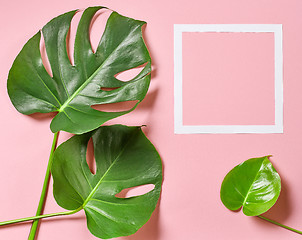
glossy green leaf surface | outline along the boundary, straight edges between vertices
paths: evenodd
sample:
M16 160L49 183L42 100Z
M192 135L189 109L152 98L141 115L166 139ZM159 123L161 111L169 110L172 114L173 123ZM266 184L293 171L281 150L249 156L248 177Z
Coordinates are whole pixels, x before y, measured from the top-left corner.
M34 35L25 45L16 58L9 73L7 86L10 99L17 110L23 114L58 112L51 123L51 130L55 132L62 130L77 134L84 133L95 129L105 122L134 110L137 105L145 96L150 82L151 60L143 39L141 29L145 22L125 17L113 11L108 19L104 33L95 52L93 52L90 42L89 31L92 19L96 12L104 7L90 7L85 10L78 25L74 47L74 65L71 64L68 54L66 40L75 11L68 12L55 18L45 25L42 30L48 59L51 66L52 77L46 70L43 64L40 49L41 31ZM135 106L129 110L117 112L107 112L95 110L91 106L95 105L122 102L124 101L138 101ZM127 82L116 79L117 74L140 66L144 66L140 73Z
M128 127L119 125L101 127L95 131L81 135L75 136L64 143L55 151L52 169L54 183L54 195L57 202L61 207L70 210L74 210L80 208L84 208L87 218L87 225L92 234L96 236L104 239L133 234L150 218L151 214L154 210L160 195L162 179L162 167L161 160L155 148L145 136L139 127ZM121 190L153 183L154 189L142 195L126 198L121 198L116 196ZM86 159L87 143L92 136L96 166L96 173L92 174L88 166Z
M242 207L244 214L250 216L257 216L267 211L274 205L278 198L281 190L281 182L280 177L272 165L267 156L263 157L250 159L232 169L225 177L222 183L220 194L223 203L229 210L237 210Z

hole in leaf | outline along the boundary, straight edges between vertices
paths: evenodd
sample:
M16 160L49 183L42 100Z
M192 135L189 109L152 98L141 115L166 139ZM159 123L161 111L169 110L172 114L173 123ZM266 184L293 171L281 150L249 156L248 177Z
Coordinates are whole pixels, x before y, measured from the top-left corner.
M50 76L53 77L53 75L50 64L46 51L45 43L43 35L41 33L40 48L40 55L41 53L42 62L44 66L45 69Z
M91 21L89 31L90 36L89 37L93 52L95 52L96 49L103 34L107 20L109 16L112 11L103 9L101 9L94 15ZM78 11L74 16L72 19L71 24L69 31L67 35L66 43L67 47L67 53L71 64L74 65L74 45L76 36L77 28L83 13L83 11Z
M42 121L48 121L55 117L57 114L57 112L43 113L42 113L36 112L38 113L33 113L29 115L29 116L35 120Z
M116 112L127 111L133 108L138 101L139 100L134 100L136 101L127 101L115 103L102 104L96 105L92 105L91 107L96 110L106 112Z
M119 87L112 88L102 87L101 86L101 90L106 91L110 91L118 89Z
M90 26L90 40L93 52L95 52L105 28L108 18L112 12L111 10L101 9L96 13L92 19ZM66 37L66 49L69 60L72 65L74 65L74 46L78 24L84 11L79 11L72 17L70 28ZM47 55L43 36L41 33L40 50L41 56L42 58L42 62L46 70L51 77L53 77L53 75L49 61Z
M116 196L118 198L128 198L143 195L151 191L155 188L155 185L153 184L149 184L145 185L139 186L128 188L127 188L123 190L114 196Z
M105 9L100 9L94 16L92 19L90 26L90 40L93 51L94 52L95 52L99 44L101 38L105 29L106 24L109 17L112 12L111 10Z
M89 167L91 173L94 174L96 173L96 164L94 156L94 148L92 138L88 141L88 142L86 154L86 160Z
M114 77L121 81L126 82L131 80L137 76L143 69L147 64L148 63L144 63L144 64L139 66L135 68L130 69L116 74L115 76L114 74Z
M83 12L81 11L77 11L75 15L73 17L71 21L71 23L66 39L66 44L67 54L71 64L74 65L74 57L73 59L74 53L74 46L76 34L77 28L79 22Z

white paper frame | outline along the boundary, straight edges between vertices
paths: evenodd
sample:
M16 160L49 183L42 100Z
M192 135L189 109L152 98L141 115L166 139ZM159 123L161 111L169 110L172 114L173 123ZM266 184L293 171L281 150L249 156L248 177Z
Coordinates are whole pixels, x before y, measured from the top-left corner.
M283 47L282 24L174 24L174 132L177 134L212 133L283 133ZM251 33L249 32L258 33L274 33L274 46L275 62L274 66L275 80L275 125L183 125L183 100L182 89L183 85L182 72L182 32L234 32Z

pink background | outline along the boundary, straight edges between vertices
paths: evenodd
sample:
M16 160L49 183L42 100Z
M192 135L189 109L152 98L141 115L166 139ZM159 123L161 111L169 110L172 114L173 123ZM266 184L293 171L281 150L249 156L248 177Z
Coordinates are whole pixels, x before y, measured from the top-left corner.
M183 36L183 125L274 125L275 116L274 89L274 33L191 33L185 32Z
M146 134L157 148L164 162L164 177L163 190L160 203L149 222L133 236L119 238L119 240L194 240L202 239L209 240L300 239L299 235L280 228L254 217L246 217L240 212L232 213L221 204L219 197L220 185L226 173L233 167L248 158L273 154L272 161L282 177L282 193L276 205L265 216L293 227L302 229L301 157L299 156L302 140L302 109L299 104L302 103L302 20L301 16L302 4L301 0L228 0L154 1L131 0L92 1L68 0L39 1L35 0L21 1L1 1L0 27L1 31L0 46L0 95L1 111L0 126L1 138L0 187L1 191L0 208L0 221L34 215L41 189L53 134L49 131L50 115L23 116L14 109L6 93L6 79L13 60L27 40L52 18L69 10L97 5L105 5L127 16L148 21L144 34L153 59L154 69L150 91L142 104L134 112L111 122L133 125L147 124ZM284 50L284 134L213 134L175 135L173 123L173 24L236 24L234 23L257 24L283 24ZM186 86L184 91L185 121L190 124L200 123L208 124L214 121L222 121L230 123L253 124L271 123L273 114L272 71L271 47L272 37L268 34L262 34L256 37L232 35L234 42L222 37L213 36L218 48L212 47L213 55L208 51L202 55L203 42L210 42L199 35L185 36L184 48L193 49L192 58L185 54L184 77ZM263 62L266 67L251 78L246 78L247 71L241 70L226 82L221 77L225 73L221 72L216 77L222 85L214 99L211 95L218 85L205 78L212 72L202 72L202 65L206 64L215 71L215 62L205 62L206 57L213 61L214 54L225 53L223 47L224 41L232 50L235 43L239 48L246 45L241 41L249 41L253 50L246 48L226 60L218 59L222 63L242 64L236 56L245 56L249 59L245 66L250 73L254 74L254 68ZM96 239L87 229L83 212L73 216L43 220L38 239L44 240L61 239ZM0 228L0 239L18 240L27 238L30 227L29 223ZM50 187L45 213L61 211L53 199ZM225 111L223 103L230 102L226 107L224 118L220 119L221 111ZM190 41L200 45L196 49L190 46ZM61 133L60 142L70 135ZM267 62L261 58L261 54L269 56ZM99 35L95 33L91 42L95 42ZM211 113L212 106L217 106L218 110ZM232 75L229 67L223 70ZM258 51L254 52L255 44L259 45ZM243 101L232 108L235 101ZM211 90L206 92L202 87L207 87ZM200 55L200 67L197 60ZM258 57L260 62L253 62ZM246 111L237 113L238 109Z

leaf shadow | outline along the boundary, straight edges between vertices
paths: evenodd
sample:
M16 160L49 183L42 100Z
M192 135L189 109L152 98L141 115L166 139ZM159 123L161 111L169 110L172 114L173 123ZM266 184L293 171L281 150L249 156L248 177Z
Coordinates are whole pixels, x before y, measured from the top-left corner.
M96 165L94 153L94 149L92 137L88 142L87 146L86 155L86 160L89 168L92 174L95 174L96 172Z
M6 225L4 225L0 226L0 230L5 228L9 228L13 227L14 228L23 227L25 225L30 225L31 227L32 221L28 221L30 222L23 222L17 223Z
M284 222L287 218L289 218L292 212L293 211L291 202L290 193L291 192L288 182L287 184L287 180L282 178L281 183L281 192L279 197L277 201L274 206L265 213L263 214L262 215L269 219L273 220L280 223ZM253 218L253 221L257 224L264 225L264 224L272 227L276 227L275 226L274 224L268 224L268 222L264 220L257 218ZM281 177L282 175L278 169L277 170Z
M157 205L148 222L144 225L134 234L130 236L125 237L121 237L120 240L155 240L159 239L160 233L161 233L160 222L160 204L161 196Z
M292 205L290 199L290 189L286 179L282 179L281 184L281 192L279 197L277 201L273 207L268 211L264 214L267 217L278 222L280 222L284 221L291 215L292 209Z
M142 226L137 232L130 236L118 238L121 240L156 240L160 239L161 232L160 215L160 209L162 194L162 192L161 192L157 205L155 209L147 223ZM163 161L162 162L162 171L163 175L162 181L162 185L163 187L165 176L165 167ZM145 127L143 129L146 136L148 135L149 130L150 129ZM123 192L124 196L126 196L127 192ZM160 155L161 159L163 158Z
M143 101L139 104L136 110L137 111L151 111L149 110L153 108L155 102L158 95L159 89L157 88L152 91L148 92L146 96Z
M148 116L148 121L151 121L153 114L153 110L157 97L159 93L159 88L157 87L151 91L149 90L143 101L139 104L136 110L138 111L147 110L149 111ZM152 65L151 76L151 84L156 79L157 73L157 66L156 62L157 62L156 58L153 56L152 52L152 47L148 42L148 35L146 34L146 30L147 24L146 24L142 26L142 30L144 41L148 49L152 62L151 67Z
M44 122L48 121L48 122L52 119L54 118L57 113L55 112L51 112L49 113L35 113L28 115L24 115L31 118L32 118L32 119L37 121Z
M156 58L152 54L153 50L152 52L152 45L149 44L148 35L145 33L146 31L147 24L146 24L142 26L142 30L143 36L144 41L148 49L152 62L152 67L153 67L151 72L151 76L154 77L156 77L157 73L157 70L155 66L157 65L156 62L157 62Z

